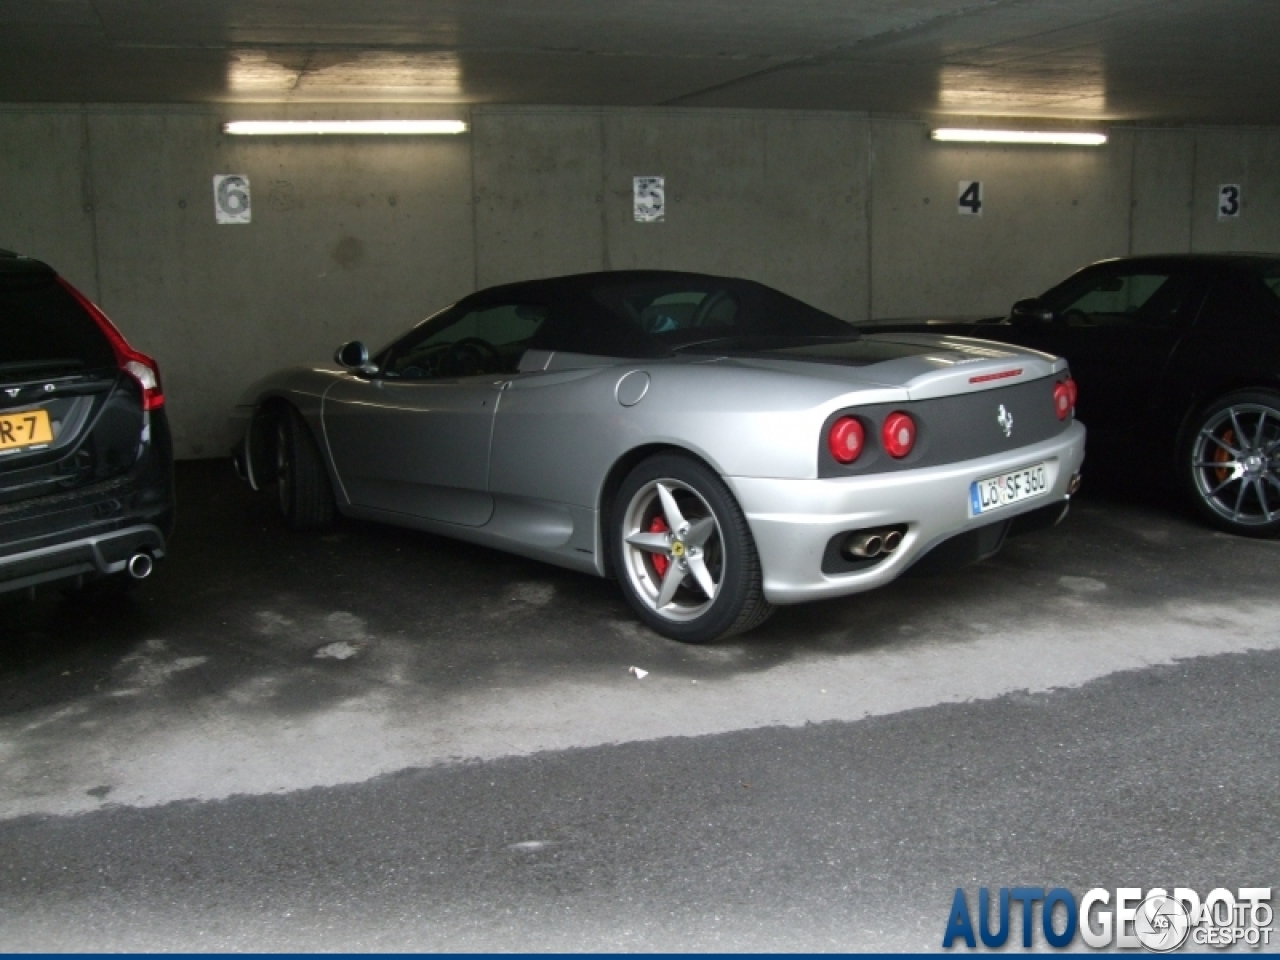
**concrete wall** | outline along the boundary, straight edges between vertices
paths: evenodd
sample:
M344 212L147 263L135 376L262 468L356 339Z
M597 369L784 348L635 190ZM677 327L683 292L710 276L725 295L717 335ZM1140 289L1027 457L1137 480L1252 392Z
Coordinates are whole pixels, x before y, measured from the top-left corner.
M5 188L0 199L0 245L47 260L98 301L136 347L157 357L161 367L179 456L225 456L227 414L237 394L254 379L281 365L327 359L339 342L357 335L379 344L475 286L469 142L458 138L274 141L221 136L218 116L193 109L142 112L0 112L0 170ZM213 173L244 173L250 177L253 217L249 225L216 225L211 180Z
M848 316L864 316L868 249L865 218L868 123L865 118L829 114L539 111L487 111L474 114L477 250L480 286L544 275L607 269L665 268L724 274L745 274L803 295L816 304ZM632 207L633 176L653 174L666 177L668 213L663 223L636 223Z
M870 313L877 317L911 316L936 312L1000 314L1017 298L1034 295L1089 261L1128 253L1133 134L1115 130L1106 149L985 146L931 142L927 128L916 123L877 122L873 129L873 162L871 172L872 276ZM984 185L980 215L962 215L957 211L960 181L979 181Z
M223 137L218 111L208 108L0 108L0 245L46 259L99 301L136 345L161 360L180 456L216 456L226 450L225 415L236 394L256 377L286 363L325 361L339 342L356 336L379 345L420 318L477 287L530 277L609 268L664 267L753 276L848 318L946 313L996 314L1090 260L1134 252L1280 249L1280 131L1115 129L1104 149L982 148L932 143L924 123L833 113L487 108L471 112L472 132L453 138L270 139ZM245 227L214 224L211 178L214 173L246 173L252 184L253 222ZM665 175L668 213L663 223L636 223L631 211L631 177ZM982 180L985 194L982 217L959 216L955 197L960 180ZM1245 203L1238 221L1217 219L1217 189L1221 183L1241 183ZM357 107L259 108L252 118L353 115ZM378 115L422 116L422 107L390 107Z

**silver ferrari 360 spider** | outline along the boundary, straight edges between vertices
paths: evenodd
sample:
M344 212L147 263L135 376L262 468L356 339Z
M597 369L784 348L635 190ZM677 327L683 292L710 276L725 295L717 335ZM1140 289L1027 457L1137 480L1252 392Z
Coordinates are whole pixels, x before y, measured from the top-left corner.
M755 282L675 272L645 271L588 274L506 285L478 292L437 313L373 356L359 340L338 348L335 365L286 369L253 385L236 406L236 467L254 488L274 487L285 518L299 528L323 526L337 512L451 536L617 580L640 619L671 639L700 643L752 628L775 606L855 593L886 584L914 565L966 562L994 554L1008 534L1058 522L1078 481L1086 431L1074 418L1075 387L1064 361L1035 351L973 339L912 334L861 335L840 319Z

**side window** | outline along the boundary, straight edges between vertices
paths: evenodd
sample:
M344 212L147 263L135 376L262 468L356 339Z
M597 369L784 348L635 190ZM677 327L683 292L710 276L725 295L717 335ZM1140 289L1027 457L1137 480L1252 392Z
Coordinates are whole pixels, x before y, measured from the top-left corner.
M1216 282L1198 322L1202 326L1234 331L1257 331L1261 329L1273 329L1280 318L1280 265L1260 274L1245 271L1224 273Z
M534 345L542 349L615 357L666 356L674 345L695 340L703 340L742 333L745 316L739 289L720 285L696 286L681 280L629 280L606 276L598 283L575 290L554 305L544 330L539 333Z
M1192 284L1169 273L1149 273L1103 274L1069 300L1058 312L1069 326L1078 327L1135 326L1169 326L1175 321L1177 310Z
M724 288L683 289L642 283L626 289L599 288L592 295L597 302L620 314L647 334L660 336L690 330L733 329L741 324L739 300L734 291Z
M391 379L424 379L451 378L516 372L520 359L545 319L547 311L543 306L529 304L503 304L442 316L414 331L390 349L383 363L382 376Z
M591 297L575 297L571 295L552 304L545 323L541 326L530 347L543 350L620 358L654 356L651 341L642 334L634 318L624 312L622 316Z
M754 316L750 331L752 335L770 337L847 337L856 332L843 320L776 290L765 287L756 287L758 302L754 309Z
M546 319L530 346L545 350L614 357L663 357L684 344L739 337L849 336L853 331L847 323L780 292L756 283L679 276L652 279L605 275L582 286L566 289L552 303Z
M635 294L626 298L627 305L636 316L643 330L650 334L661 334L695 328L701 329L734 326L737 318L738 306L736 298L726 290L690 291L668 293L652 298L645 294Z
M702 326L707 328L732 327L739 323L739 304L737 299L727 292L722 294L712 295L717 298L703 305Z

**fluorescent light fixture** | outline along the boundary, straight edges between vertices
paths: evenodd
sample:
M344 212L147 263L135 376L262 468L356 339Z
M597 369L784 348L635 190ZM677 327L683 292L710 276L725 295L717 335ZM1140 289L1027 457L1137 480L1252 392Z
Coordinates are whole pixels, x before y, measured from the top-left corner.
M372 121L236 121L224 123L222 129L224 133L232 135L416 135L461 134L469 128L464 121L448 120L376 120Z
M1095 133L1060 131L1028 131L946 128L938 128L931 131L931 138L935 141L981 143L1097 146L1105 144L1108 138L1105 134Z

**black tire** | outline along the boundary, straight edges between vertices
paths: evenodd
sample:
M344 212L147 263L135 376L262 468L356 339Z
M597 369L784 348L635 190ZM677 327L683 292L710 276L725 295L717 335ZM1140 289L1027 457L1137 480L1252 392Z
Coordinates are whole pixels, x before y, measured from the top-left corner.
M1190 419L1178 448L1178 471L1182 490L1198 513L1209 523L1231 534L1253 537L1274 537L1280 534L1280 393L1265 388L1236 391L1218 398Z
M608 522L608 541L612 563L622 590L638 617L655 631L671 639L688 643L705 643L755 628L774 611L763 595L761 565L745 516L723 481L700 461L676 453L652 455L632 469L618 490ZM686 521L683 533L666 524L668 517L659 485L677 505L676 516ZM668 548L639 547L627 538L643 535L668 541ZM660 604L667 576L679 569L673 596ZM715 587L711 594L700 584L710 582Z
M290 526L299 530L321 529L332 522L334 511L334 497L324 463L311 431L296 408L287 405L279 411L276 420L276 484L277 502L281 513Z

